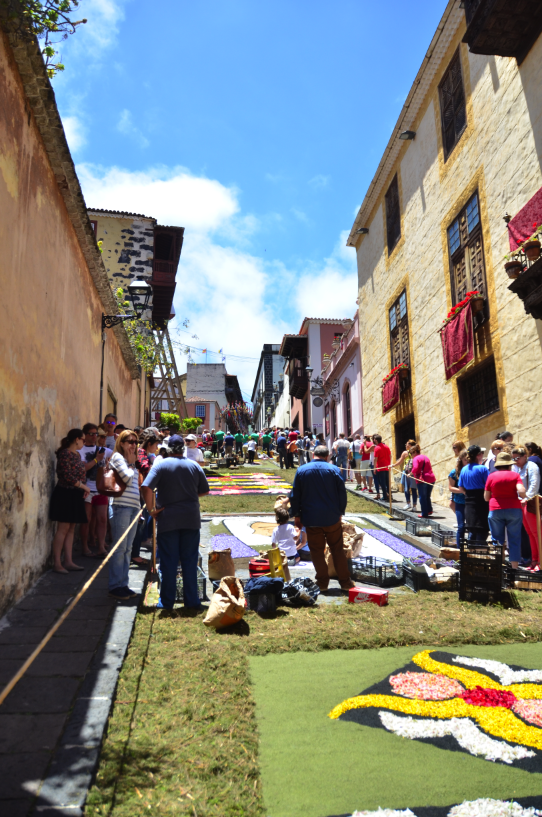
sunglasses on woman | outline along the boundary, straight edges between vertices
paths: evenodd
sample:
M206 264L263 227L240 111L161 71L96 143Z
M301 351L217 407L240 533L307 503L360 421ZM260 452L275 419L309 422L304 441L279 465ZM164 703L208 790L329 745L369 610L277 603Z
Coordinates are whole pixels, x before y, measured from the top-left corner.
M137 440L133 439L133 440L131 439L126 441L128 445L129 444L132 445L132 444L136 445L137 444Z

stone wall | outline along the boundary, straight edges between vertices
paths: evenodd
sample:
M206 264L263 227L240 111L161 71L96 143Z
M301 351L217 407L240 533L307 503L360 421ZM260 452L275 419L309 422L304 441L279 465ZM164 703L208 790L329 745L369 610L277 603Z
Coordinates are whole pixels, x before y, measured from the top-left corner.
M79 214L77 201L69 212L64 198L79 185L70 168L68 148L62 188L50 164L50 147L46 145L8 41L0 31L0 247L0 349L0 523L0 615L26 591L47 566L54 526L48 520L49 499L55 480L55 449L68 430L98 419L101 354L101 314L105 307L73 223L79 215L87 219L82 200ZM110 330L106 347L106 367L119 401L119 411L127 423L135 420L138 391L114 331ZM42 88L47 85L43 63L36 46L36 64L43 73ZM20 59L33 47L22 44ZM51 139L64 139L61 127ZM99 253L96 257L95 275L99 275ZM31 71L28 67L24 82L30 82ZM42 122L48 117L41 109Z
M471 54L461 40L465 30L463 22L447 48L412 129L416 131L416 140L404 143L398 159L382 185L380 195L368 220L369 234L356 239L359 282L364 427L372 433L379 431L394 450L394 425L413 412L417 438L431 459L437 478L443 486L453 462L451 444L455 438L488 446L499 431L509 428L517 441L542 440L542 420L539 409L542 386L541 325L525 315L521 301L507 289L509 282L503 266L508 243L504 213L515 214L542 185L542 176L539 157L542 153L542 94L539 77L542 60L542 44L539 40L519 69L514 59ZM476 364L494 355L499 391L500 410L466 426L462 427L457 381L445 382L439 329L452 304L450 270L446 229L476 189L479 193L490 318L476 333ZM388 309L405 287L407 294L413 388L403 396L400 407L383 416L381 406L381 381L391 367ZM458 47L461 55L467 104L467 127L446 162L443 155L438 84ZM389 257L385 239L384 194L396 172L398 176L401 210L401 238Z

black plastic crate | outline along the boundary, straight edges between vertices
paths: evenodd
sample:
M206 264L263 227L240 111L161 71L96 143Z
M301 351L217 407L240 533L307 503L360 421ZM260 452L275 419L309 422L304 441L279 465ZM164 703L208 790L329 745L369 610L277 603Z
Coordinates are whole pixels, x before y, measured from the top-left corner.
M406 520L406 532L412 534L416 536L431 536L433 526L429 522L428 520L415 520L408 518Z
M202 569L198 566L198 575L197 582L200 601L208 601L206 589L207 585L207 579ZM176 603L183 603L184 600L183 595L183 580L182 573L179 567L179 572L177 573L176 586Z
M351 577L356 581L369 584L373 584L383 587L400 585L403 581L403 569L401 564L380 558L370 556L368 557L358 557L349 561Z
M506 577L511 588L512 589L520 589L542 591L542 571L534 572L520 568L515 569L508 567Z
M463 601L487 603L496 603L501 601L503 592L502 583L461 582L459 590L459 599Z
M409 587L416 592L423 590L440 592L444 591L451 592L457 592L459 588L459 572L452 573L445 581L432 581L430 576L424 571L415 570L411 565L403 564L403 570L405 585Z
M441 548L450 547L456 548L456 532L452 530L446 529L440 527L432 529L431 537L432 543Z
M503 580L503 565L501 561L497 560L492 561L486 560L462 560L460 563L460 569L461 581L469 582L498 582Z
M247 602L247 609L255 612L259 614L275 614L277 609L277 599L276 594L266 593L248 592L245 597Z

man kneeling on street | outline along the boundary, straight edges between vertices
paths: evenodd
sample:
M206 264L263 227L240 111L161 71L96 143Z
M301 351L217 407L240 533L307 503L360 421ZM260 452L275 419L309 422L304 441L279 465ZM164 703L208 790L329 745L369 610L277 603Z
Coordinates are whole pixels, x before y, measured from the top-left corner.
M175 603L177 570L180 561L182 572L185 609L199 612L203 610L198 594L197 577L201 522L199 497L209 494L209 486L203 471L195 461L184 457L184 441L181 436L175 435L170 438L168 446L171 456L152 467L141 488L144 500L150 513L157 521L157 537L162 577L160 598L157 608L172 609ZM154 510L153 488L157 489L156 506Z
M328 591L329 575L324 553L326 542L329 547L341 589L345 591L354 586L354 582L350 579L347 560L344 550L341 516L345 513L347 502L347 492L339 469L328 462L329 450L321 444L315 448L313 461L297 469L290 498L296 526L306 528L307 540L316 573L316 581L321 591Z

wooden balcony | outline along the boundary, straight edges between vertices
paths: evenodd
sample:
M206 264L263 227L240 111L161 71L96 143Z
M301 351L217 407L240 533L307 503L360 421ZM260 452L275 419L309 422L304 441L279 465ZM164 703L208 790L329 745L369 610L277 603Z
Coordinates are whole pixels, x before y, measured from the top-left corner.
M308 376L305 370L295 367L293 376L290 376L289 383L289 390L290 396L302 399L304 396L309 386Z
M471 52L478 54L514 57L521 63L542 31L542 5L539 0L469 0L465 0L465 12L467 27L463 42L467 43Z
M154 284L174 285L175 282L176 266L173 262L154 260L152 282Z
M525 269L517 279L513 280L508 289L515 294L522 300L524 307L526 313L536 319L542 320L542 255L540 258Z

